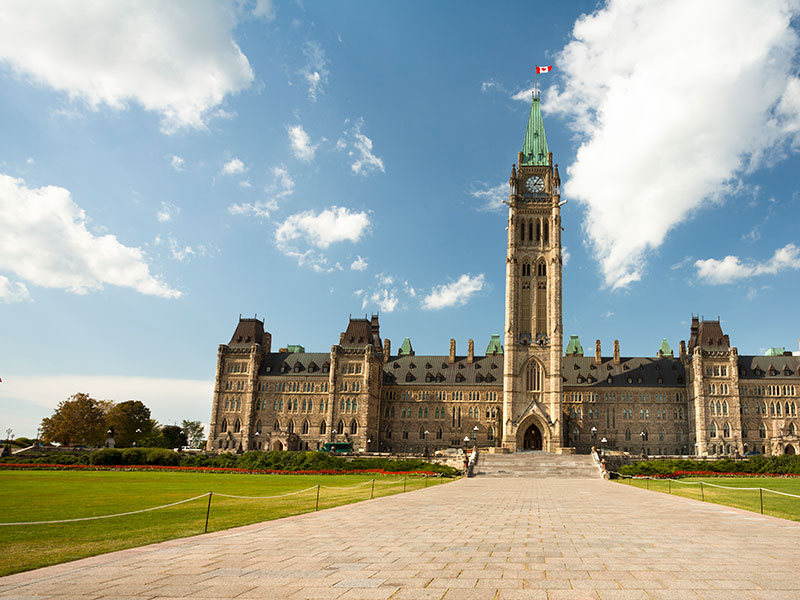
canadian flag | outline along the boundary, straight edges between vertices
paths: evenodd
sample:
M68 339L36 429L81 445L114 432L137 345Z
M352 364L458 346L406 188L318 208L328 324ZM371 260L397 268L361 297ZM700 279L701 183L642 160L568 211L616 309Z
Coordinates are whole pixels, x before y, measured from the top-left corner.
M552 66L536 66L536 74L545 73L549 72L552 70Z

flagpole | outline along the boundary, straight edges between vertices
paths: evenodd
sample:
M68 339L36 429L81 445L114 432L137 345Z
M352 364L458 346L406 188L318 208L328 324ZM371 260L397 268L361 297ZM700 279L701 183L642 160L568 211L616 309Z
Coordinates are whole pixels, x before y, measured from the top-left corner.
M533 98L536 98L537 87L538 69L535 65L534 81Z

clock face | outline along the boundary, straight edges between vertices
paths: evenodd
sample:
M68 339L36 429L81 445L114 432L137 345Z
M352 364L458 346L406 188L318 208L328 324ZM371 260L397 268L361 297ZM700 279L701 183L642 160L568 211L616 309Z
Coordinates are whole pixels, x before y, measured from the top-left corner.
M535 193L539 193L544 191L544 179L540 176L530 176L526 181L526 189L530 192Z

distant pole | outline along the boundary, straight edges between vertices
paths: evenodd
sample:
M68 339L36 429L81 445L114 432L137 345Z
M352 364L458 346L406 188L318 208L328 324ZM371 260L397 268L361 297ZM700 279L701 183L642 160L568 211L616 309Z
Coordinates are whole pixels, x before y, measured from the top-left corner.
M764 514L763 507L763 488L759 487L760 503L760 511L762 515Z
M407 480L407 476L405 476L404 479L404 492L406 492L406 486Z
M704 501L704 494L703 483L701 480L700 484L701 496L701 500Z
M208 527L212 496L214 491L210 491L208 494L208 499L207 512L205 522L205 526L204 533L208 533Z
M317 487L316 500L315 511L318 511L319 509L319 502L320 488L320 484L318 484Z
M672 479L668 480L668 493L671 494L671 480Z
M373 477L372 481L371 490L371 499L375 498L374 497L374 490L375 480Z

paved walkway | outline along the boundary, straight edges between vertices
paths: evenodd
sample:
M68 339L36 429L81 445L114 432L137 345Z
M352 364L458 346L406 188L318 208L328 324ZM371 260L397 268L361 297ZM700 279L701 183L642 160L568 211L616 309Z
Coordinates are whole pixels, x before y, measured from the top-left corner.
M598 480L556 480L475 478L386 498L212 534L143 547L0 578L0 598L41 599L181 598L302 599L523 599L540 600L575 599L630 600L639 599L800 599L800 524Z

